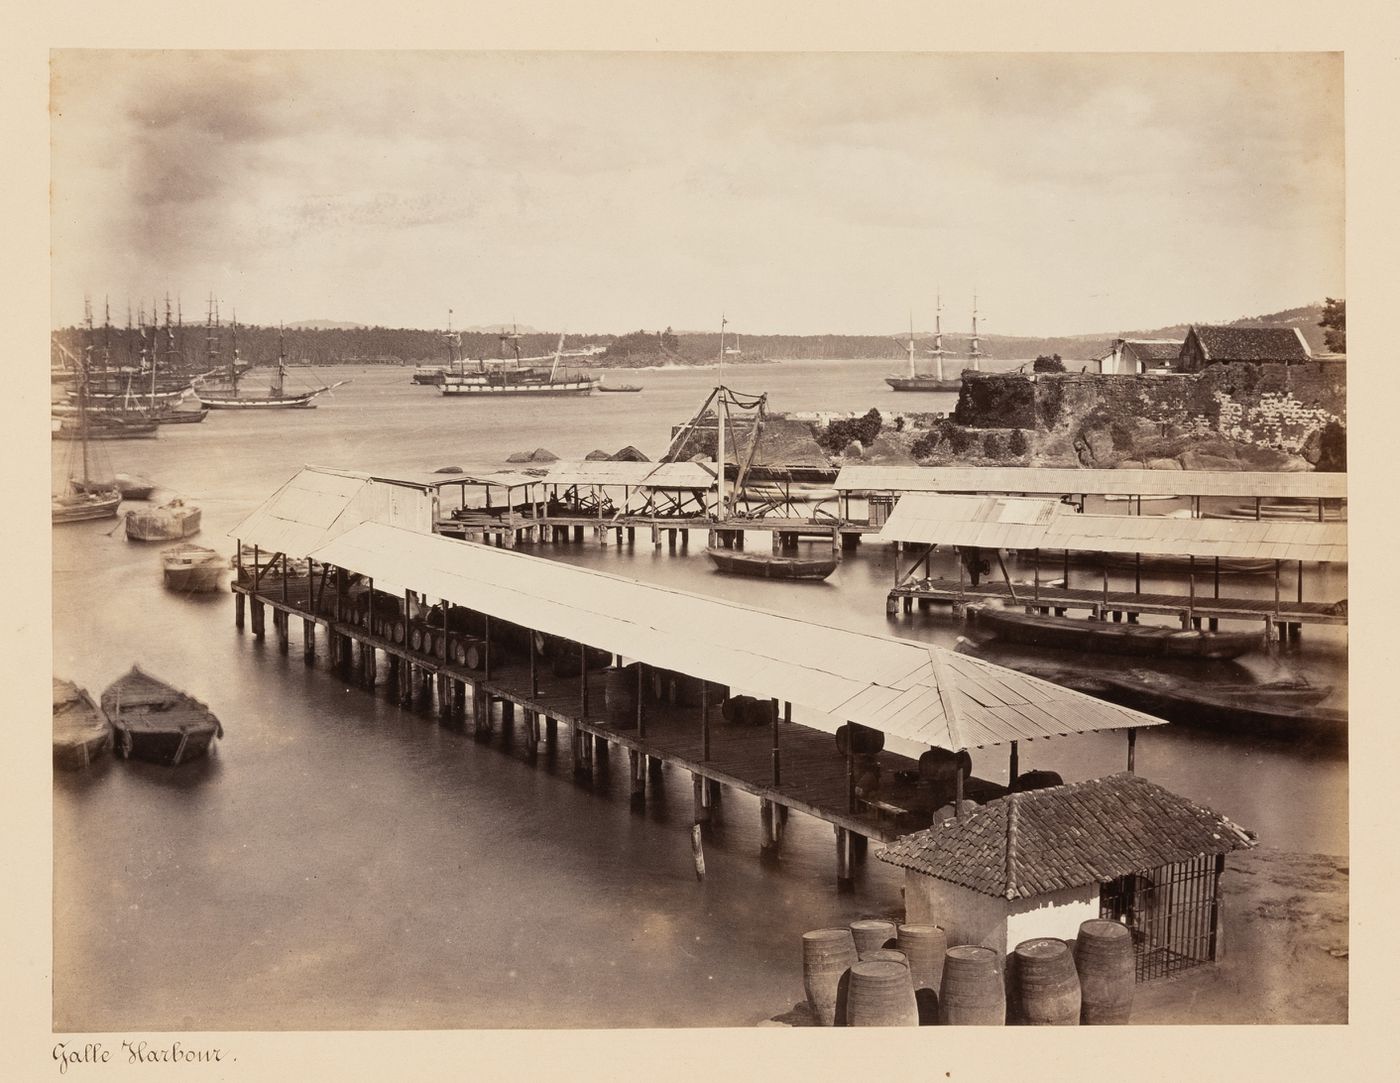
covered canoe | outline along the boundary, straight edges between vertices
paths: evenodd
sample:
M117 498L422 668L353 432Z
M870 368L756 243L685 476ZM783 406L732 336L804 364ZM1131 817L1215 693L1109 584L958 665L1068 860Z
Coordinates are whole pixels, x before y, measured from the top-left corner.
M1003 640L1035 646L1157 657L1216 659L1232 659L1262 647L1264 642L1262 632L1215 632L1199 630L1180 630L1156 626L1024 613L1006 609L975 605L967 607L967 615L976 627Z
M54 677L53 682L53 760L55 768L80 769L89 765L91 761L113 746L112 731L106 716L85 690L68 681Z
M739 550L707 548L706 552L719 572L767 578L794 580L825 580L839 565L839 557L809 557L774 554L749 553Z
M125 521L127 538L131 540L148 541L168 541L179 540L197 533L200 528L202 515L199 507L186 504L178 498L155 508L128 512Z
M124 757L173 766L205 755L215 737L223 737L221 724L207 706L133 666L129 672L106 689L102 696L102 706L115 730L117 751Z
M189 543L183 543L162 551L162 561L164 584L168 589L183 593L197 593L212 592L219 589L220 579L228 567L227 562L214 550Z

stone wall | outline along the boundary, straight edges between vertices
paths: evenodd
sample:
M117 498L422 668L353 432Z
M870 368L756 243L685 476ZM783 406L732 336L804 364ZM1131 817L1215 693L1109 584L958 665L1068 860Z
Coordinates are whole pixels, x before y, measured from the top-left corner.
M1325 432L1335 444L1346 423L1345 365L1325 362L1290 364L1219 364L1192 375L1046 374L966 374L957 409L950 421L936 427L929 442L934 460L1020 461L1044 465L1186 465L1181 456L1206 455L1216 461L1187 468L1228 469L1232 462L1253 469L1305 469L1319 462ZM1028 455L1009 453L1008 433L1022 429L1027 435Z

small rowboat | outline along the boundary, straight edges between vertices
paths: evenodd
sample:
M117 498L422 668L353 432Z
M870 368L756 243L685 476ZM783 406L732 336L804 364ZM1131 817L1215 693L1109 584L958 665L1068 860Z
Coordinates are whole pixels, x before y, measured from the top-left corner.
M129 672L106 689L102 696L102 705L116 734L116 747L122 757L174 766L205 755L215 737L223 737L221 724L203 703L146 674L134 665Z
M227 562L214 550L188 543L184 543L162 551L163 576L165 588L182 593L195 593L212 592L218 590L221 577L228 567Z
M839 564L839 557L808 557L746 553L742 551L707 548L706 553L721 573L777 579L814 581L827 579Z
M138 511L128 511L125 523L127 539L142 541L164 541L179 540L197 533L200 529L202 513L199 507L185 504L178 498L153 509Z
M112 731L106 716L85 690L66 680L53 677L53 760L55 768L78 769L87 767L94 759L113 746Z
M967 616L978 628L1006 641L1036 646L1144 656L1209 659L1233 659L1264 646L1262 632L1215 632L1196 630L1177 630L1165 627L1023 613L1010 610L975 605L966 607Z
M596 385L595 390L607 393L635 393L643 390L642 385L624 384L610 386L600 383Z

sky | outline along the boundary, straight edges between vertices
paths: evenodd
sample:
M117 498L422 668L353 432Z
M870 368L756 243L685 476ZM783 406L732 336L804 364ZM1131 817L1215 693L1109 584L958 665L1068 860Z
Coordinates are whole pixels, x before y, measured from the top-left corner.
M509 322L576 333L718 328L722 313L739 333L895 333L910 322L929 329L941 294L944 330L966 330L976 293L984 333L1047 335L1121 331L1260 314L1345 294L1342 60L1337 53L1203 54L151 52L58 50L51 55L53 323L80 320L84 295L111 302L114 323L151 297L178 296L186 320L203 318L209 295L246 324L323 319L412 327L470 326Z

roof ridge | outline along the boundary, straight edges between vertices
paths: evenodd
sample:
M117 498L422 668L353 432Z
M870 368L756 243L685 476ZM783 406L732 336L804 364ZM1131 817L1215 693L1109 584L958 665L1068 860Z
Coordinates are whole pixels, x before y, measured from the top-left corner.
M1006 844L1003 893L1007 899L1017 898L1018 891L1016 871L1018 864L1020 833L1019 828L1019 793L1008 794L1007 811Z

